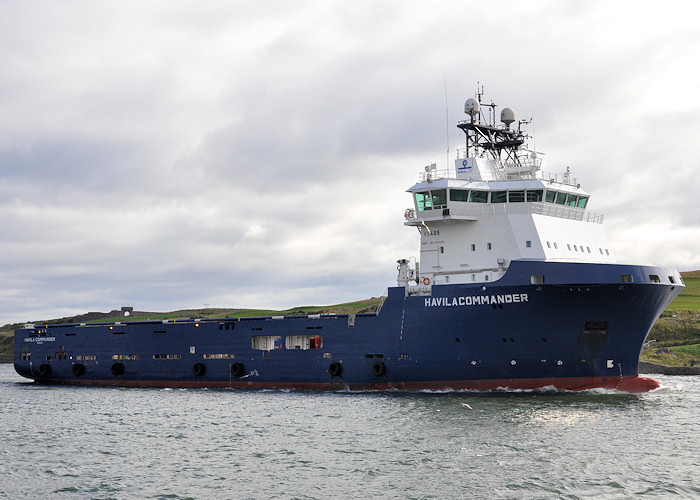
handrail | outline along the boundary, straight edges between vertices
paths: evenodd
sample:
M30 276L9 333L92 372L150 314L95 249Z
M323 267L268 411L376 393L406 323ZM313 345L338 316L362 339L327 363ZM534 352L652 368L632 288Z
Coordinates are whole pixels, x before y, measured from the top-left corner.
M434 220L454 216L483 216L509 214L519 214L528 213L593 223L602 224L604 219L604 214L589 212L579 208L543 202L495 203L480 203L466 202L458 205L454 203L450 204L448 209L441 209L425 210L417 213L412 209L406 209L405 214L406 222L417 222L421 220Z

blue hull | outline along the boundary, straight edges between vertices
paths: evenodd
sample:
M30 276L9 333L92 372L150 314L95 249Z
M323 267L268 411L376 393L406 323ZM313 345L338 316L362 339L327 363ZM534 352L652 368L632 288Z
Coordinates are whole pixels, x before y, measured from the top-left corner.
M634 392L655 387L654 381L637 377L640 348L655 320L684 287L669 277L677 273L662 268L611 264L563 263L521 260L511 262L508 272L498 282L433 286L427 295L407 295L405 287L391 287L378 314L250 318L76 325L38 325L15 331L15 368L19 375L42 382L82 385L328 389L472 389L553 387L568 389L610 387ZM534 285L532 275L540 276Z

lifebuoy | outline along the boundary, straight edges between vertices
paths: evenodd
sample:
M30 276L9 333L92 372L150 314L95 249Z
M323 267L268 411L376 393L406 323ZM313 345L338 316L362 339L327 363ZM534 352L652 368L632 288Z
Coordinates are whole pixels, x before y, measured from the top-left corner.
M429 285L430 283L430 278L426 277L424 277L422 281L424 285Z
M342 365L338 362L332 362L329 366L328 370L330 375L333 377L338 377L341 375L342 371Z
M123 375L125 372L125 368L123 364L121 363L114 363L111 367L111 371L112 375L116 377L119 376Z
M382 362L375 362L372 369L375 376L375 377L379 377L385 375L386 371L386 367L384 363Z
M51 366L48 364L41 364L39 367L38 373L40 377L48 377L51 373Z
M234 363L231 367L231 374L235 377L240 377L244 374L245 370L243 363Z
M83 375L85 372L85 366L82 364L74 364L72 368L72 372L75 377L79 377Z
M199 377L203 376L206 372L206 366L202 363L195 363L193 366L193 372L194 376Z

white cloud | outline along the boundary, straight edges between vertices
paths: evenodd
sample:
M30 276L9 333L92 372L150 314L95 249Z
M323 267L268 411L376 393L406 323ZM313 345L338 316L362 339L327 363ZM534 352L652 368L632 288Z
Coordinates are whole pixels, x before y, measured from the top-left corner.
M0 269L4 283L0 298L0 323L38 319L128 305L153 311L209 305L283 307L358 299L380 294L395 278L395 260L418 254L416 231L403 227L401 214L411 201L403 191L414 183L422 166L433 161L445 165L447 142L452 155L464 137L454 126L479 80L497 104L512 106L521 118L534 117L537 148L546 152L544 170L561 171L570 164L583 186L592 193L592 209L604 212L619 260L674 265L684 270L700 268L700 224L693 200L700 190L697 115L700 103L691 74L700 49L700 37L695 26L697 6L671 1L662 6L671 22L659 22L658 4L649 2L507 2L499 4L443 1L426 8L423 2L137 2L4 3L0 8L0 134ZM447 85L449 127L446 133L444 79Z

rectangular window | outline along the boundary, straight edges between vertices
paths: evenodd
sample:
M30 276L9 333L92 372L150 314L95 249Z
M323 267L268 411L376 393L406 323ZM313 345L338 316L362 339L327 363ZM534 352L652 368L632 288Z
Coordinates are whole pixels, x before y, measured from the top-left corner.
M420 211L428 210L432 209L432 200L429 192L420 192L415 194L416 204L417 210Z
M556 191L547 190L546 193L545 197L545 201L549 203L554 203L556 196Z
M577 205L577 200L578 196L573 194L568 194L566 204L567 206L576 207Z
M561 205L565 205L566 201L567 193L557 192L556 195L555 203Z
M532 243L531 240L527 240L526 243L526 248L530 248L532 247Z
M505 203L506 201L506 191L495 191L491 192L491 203Z
M577 204L578 209L579 208L585 208L587 203L588 197L583 196L579 196Z
M620 282L627 283L632 283L633 281L633 276L629 274L622 274L618 277L620 278Z
M543 197L543 191L541 190L529 190L526 192L527 198L527 202L541 202Z
M649 275L650 281L654 283L660 283L660 279L658 275Z
M447 204L446 193L446 189L441 189L439 190L431 191L432 199L432 205L434 209L438 209L442 207Z
M531 284L544 284L545 282L545 276L543 275L531 275Z
M450 201L467 202L469 198L469 190L455 189L450 189Z
M469 200L470 202L481 203L487 203L488 196L488 192L486 191L477 191L471 190L469 196Z
M520 202L524 202L525 200L525 191L509 191L508 194L508 201L509 203Z
M474 251L476 250L476 246L475 244L471 244L471 250Z
M318 349L322 348L322 337L315 335L288 335L285 340L285 348L291 350L299 349L298 350Z
M492 249L492 243L488 242L490 243L487 243L487 249L490 250Z
M253 336L251 341L251 345L252 349L270 351L281 348L282 346L282 341L280 336Z

